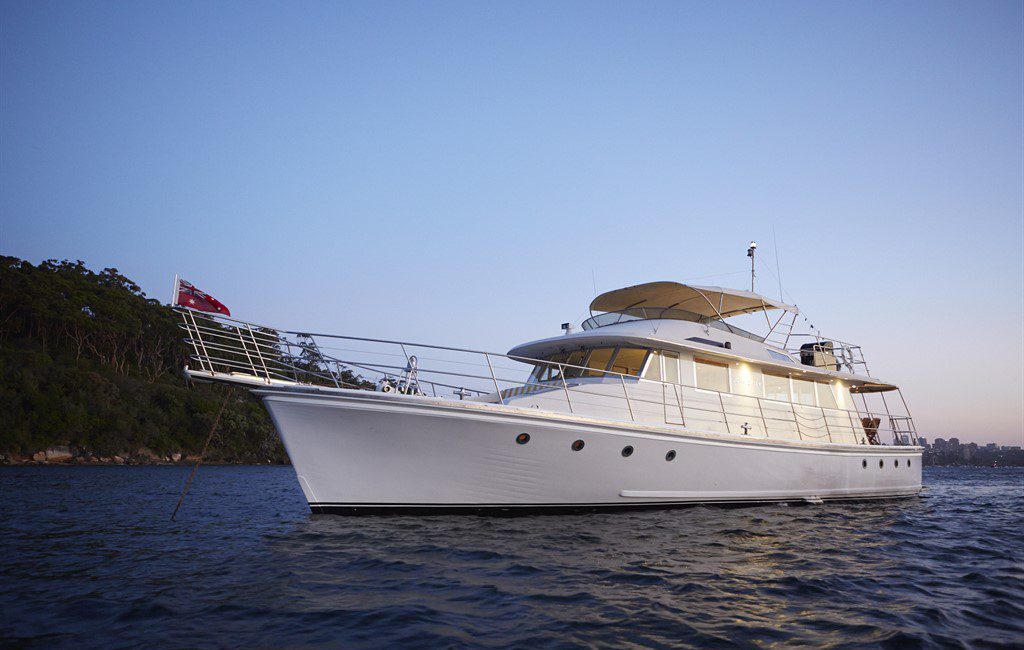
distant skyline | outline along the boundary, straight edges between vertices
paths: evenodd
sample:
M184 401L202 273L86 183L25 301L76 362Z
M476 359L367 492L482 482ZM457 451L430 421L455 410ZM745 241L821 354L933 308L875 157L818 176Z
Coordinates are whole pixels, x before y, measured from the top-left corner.
M1024 20L1021 2L780 3L337 3L51 3L2 1L0 5L0 252L37 262L47 258L83 259L92 269L114 266L164 302L176 272L216 296L238 317L288 327L506 351L521 341L558 334L561 321L580 323L595 292L652 280L675 280L748 288L747 242L759 241L759 291L778 298L773 238L777 239L784 294L825 334L862 345L873 373L902 387L922 436L1014 446L1024 443Z

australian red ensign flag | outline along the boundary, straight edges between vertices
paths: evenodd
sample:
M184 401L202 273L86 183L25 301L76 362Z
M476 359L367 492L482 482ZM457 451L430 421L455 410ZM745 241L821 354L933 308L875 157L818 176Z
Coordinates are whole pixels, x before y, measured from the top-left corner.
M228 308L212 296L200 290L190 283L180 278L177 280L176 295L176 300L175 304L185 307L201 311L219 313L230 317L230 312Z

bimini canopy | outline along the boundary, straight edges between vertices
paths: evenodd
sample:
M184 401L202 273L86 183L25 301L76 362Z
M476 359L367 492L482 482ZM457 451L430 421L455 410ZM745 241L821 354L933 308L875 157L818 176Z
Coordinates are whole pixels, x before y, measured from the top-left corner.
M678 310L692 313L709 318L725 318L742 314L781 309L795 314L800 312L797 307L769 299L756 293L719 287L702 287L667 281L661 281L637 285L607 292L598 296L590 305L590 311L611 312L629 312L643 310Z

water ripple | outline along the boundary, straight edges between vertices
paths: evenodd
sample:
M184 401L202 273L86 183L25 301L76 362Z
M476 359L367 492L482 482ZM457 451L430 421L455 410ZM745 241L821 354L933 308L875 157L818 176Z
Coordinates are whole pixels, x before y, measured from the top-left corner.
M809 646L910 648L1024 647L1024 470L927 469L928 498L886 502L791 507L779 505L537 517L338 517L309 515L290 468L204 467L176 524L167 520L188 469L176 467L21 467L0 469L0 645L81 648L291 646L314 647L479 647L548 648L610 646L632 648Z

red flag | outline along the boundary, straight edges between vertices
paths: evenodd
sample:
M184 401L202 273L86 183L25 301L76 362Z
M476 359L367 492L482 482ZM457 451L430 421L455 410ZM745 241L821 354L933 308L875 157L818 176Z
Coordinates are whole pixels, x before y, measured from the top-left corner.
M201 311L219 313L230 316L230 312L227 307L210 295L198 289L190 283L180 278L176 290L176 300L175 304L185 307Z

